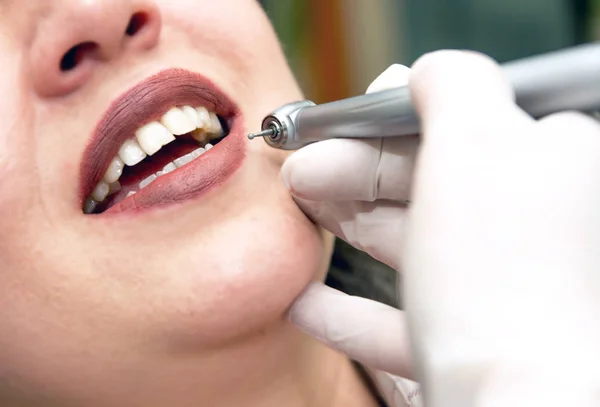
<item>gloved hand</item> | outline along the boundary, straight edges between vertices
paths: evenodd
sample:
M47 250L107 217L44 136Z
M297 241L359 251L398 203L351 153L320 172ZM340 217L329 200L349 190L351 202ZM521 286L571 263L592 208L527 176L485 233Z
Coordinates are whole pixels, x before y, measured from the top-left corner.
M282 169L282 178L309 217L344 239L403 272L404 298L408 317L388 307L344 295L315 284L308 288L291 309L291 320L307 332L363 363L412 378L407 336L408 319L417 379L424 382L428 406L521 406L598 405L600 390L600 185L600 125L595 120L576 113L559 113L536 122L514 105L512 91L495 63L481 56L456 52L430 54L418 61L410 75L410 86L423 128L416 169L413 174L415 140L332 140L310 145L292 155ZM394 82L384 75L374 83ZM408 211L402 203L407 198L412 202ZM401 83L406 75L392 74Z

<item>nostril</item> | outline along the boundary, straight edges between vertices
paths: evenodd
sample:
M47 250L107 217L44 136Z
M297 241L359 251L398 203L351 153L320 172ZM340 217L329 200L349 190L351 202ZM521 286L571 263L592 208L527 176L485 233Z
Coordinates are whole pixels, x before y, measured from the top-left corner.
M126 29L126 34L129 36L133 36L137 34L143 27L147 23L149 18L147 13L142 12L138 12L133 14Z
M73 47L65 54L61 60L60 65L61 72L68 71L74 69L84 59L86 55L92 52L97 48L97 44L90 42L86 42L77 45Z

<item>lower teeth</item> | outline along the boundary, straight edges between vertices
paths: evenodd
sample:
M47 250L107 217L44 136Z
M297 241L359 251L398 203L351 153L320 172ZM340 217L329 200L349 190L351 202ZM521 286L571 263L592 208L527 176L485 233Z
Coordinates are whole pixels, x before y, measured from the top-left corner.
M205 152L213 148L213 144L207 143L203 148L199 148L165 165L162 170L146 178L139 183L139 189L136 191L129 191L126 196L126 198L133 196L135 193L144 188L161 176L169 173L187 164L200 156ZM92 198L94 197L89 197L85 202L83 208L83 212L87 214L92 214L100 203ZM120 191L121 187L118 181L113 184L110 184L110 190L107 195L111 195Z
M141 182L140 181L139 188L141 189L145 187L158 178L158 175L154 174L151 175L151 176L145 179Z
M185 165L202 155L206 151L211 149L213 146L209 143L203 148L199 148L181 157L176 159L165 166L163 169L141 181L139 185L139 190L144 188L154 181L159 177Z

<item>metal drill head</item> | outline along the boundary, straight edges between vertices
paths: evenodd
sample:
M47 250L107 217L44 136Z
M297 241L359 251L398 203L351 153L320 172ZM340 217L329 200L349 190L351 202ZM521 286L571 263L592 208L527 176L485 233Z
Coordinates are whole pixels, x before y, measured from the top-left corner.
M248 134L248 138L251 140L257 137L274 137L278 131L274 128L269 128L267 129L262 131L258 133L254 133Z
M273 112L264 118L261 125L262 132L247 135L251 139L258 137L263 137L266 143L271 147L276 148L290 150L299 148L298 143L289 143L296 135L296 125L294 121L297 115L303 108L316 106L313 102L307 101L298 101L283 106Z

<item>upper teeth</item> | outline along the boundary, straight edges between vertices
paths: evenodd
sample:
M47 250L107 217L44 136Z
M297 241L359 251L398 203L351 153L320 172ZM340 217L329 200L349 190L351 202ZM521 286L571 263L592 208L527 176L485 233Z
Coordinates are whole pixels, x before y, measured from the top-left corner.
M146 124L137 130L134 137L125 141L121 146L117 154L112 160L103 178L96 186L86 201L83 208L84 213L92 213L98 204L103 201L109 195L116 192L120 187L118 181L123 172L124 166L133 166L139 163L149 155L153 155L166 145L175 140L175 136L191 133L194 138L202 143L217 138L222 137L223 129L216 114L203 107L194 108L189 106L175 107L164 114L159 121L154 121ZM140 189L147 185L159 176L169 172L193 160L213 146L208 143L204 148L200 148L191 153L177 159L172 163L167 164L162 171L147 178L140 183Z
M135 134L141 150L149 155L152 155L159 151L161 147L175 140L175 136L164 126L160 123L156 122L152 122L137 130ZM122 147L118 154L128 157L127 151ZM178 135L187 133L187 132L178 134ZM122 145L125 146L126 142Z

